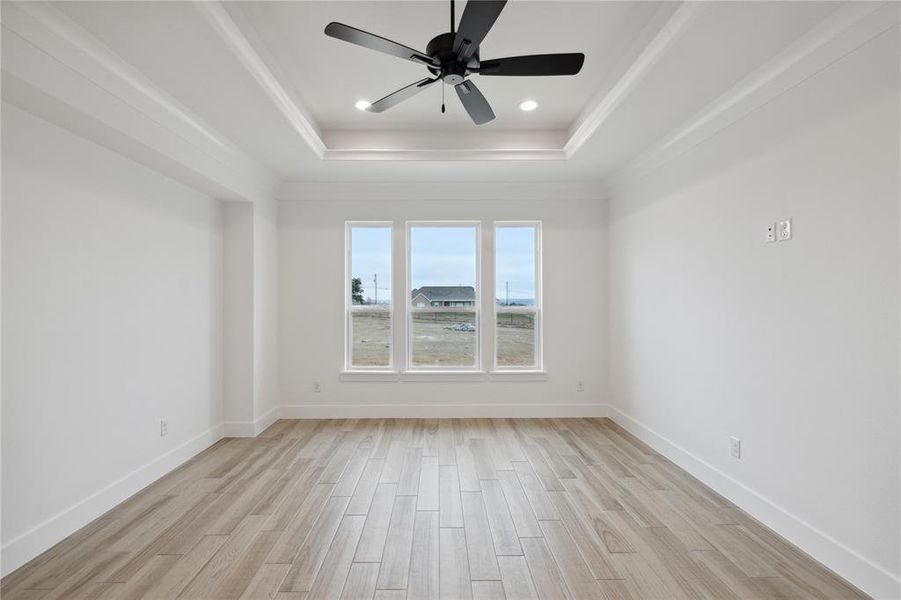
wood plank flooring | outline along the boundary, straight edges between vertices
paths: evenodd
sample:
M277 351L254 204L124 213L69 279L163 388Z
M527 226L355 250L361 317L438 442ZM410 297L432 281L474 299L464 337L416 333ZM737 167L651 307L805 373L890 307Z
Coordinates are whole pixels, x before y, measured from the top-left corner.
M4 600L74 598L359 599L496 599L865 598L862 594L607 419L385 419L381 420L280 420L256 439L224 439L2 580L0 592Z

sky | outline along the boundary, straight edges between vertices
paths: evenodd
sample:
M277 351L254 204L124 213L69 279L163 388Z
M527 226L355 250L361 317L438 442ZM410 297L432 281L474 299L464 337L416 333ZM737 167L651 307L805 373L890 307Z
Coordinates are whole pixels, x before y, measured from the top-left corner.
M444 286L474 286L476 277L476 229L472 227L414 227L411 231L411 261L412 289L427 285ZM496 298L504 301L508 281L510 300L534 300L535 278L534 255L534 227L501 227L496 230ZM379 227L357 227L352 230L352 276L362 279L364 298L375 298L374 274L378 279L378 302L390 301L390 229Z
M413 289L425 286L476 286L476 227L414 227L411 231L411 276Z
M511 300L527 300L534 301L535 295L535 227L498 227L496 231L496 298L504 302L506 282L509 282L509 296Z
M351 276L362 280L364 298L376 298L374 278L377 274L378 286L378 292L377 296L380 303L390 301L391 297L390 289L391 283L390 263L391 237L391 229L386 227L354 227L352 231L351 246Z

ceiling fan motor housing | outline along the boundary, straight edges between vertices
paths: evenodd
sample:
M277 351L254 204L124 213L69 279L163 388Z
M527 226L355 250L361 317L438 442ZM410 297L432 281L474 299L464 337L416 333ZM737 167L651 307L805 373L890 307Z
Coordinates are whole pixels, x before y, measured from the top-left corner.
M453 50L456 34L449 32L437 36L428 43L426 50L426 54L440 61L440 66L428 66L429 71L435 75L441 77L444 83L453 86L462 82L470 73L465 65L459 62L457 54ZM468 64L478 64L478 55L476 52Z

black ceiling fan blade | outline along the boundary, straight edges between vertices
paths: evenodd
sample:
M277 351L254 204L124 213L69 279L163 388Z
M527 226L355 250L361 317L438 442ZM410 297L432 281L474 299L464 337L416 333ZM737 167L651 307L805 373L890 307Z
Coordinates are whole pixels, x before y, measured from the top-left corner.
M506 4L506 0L468 0L461 18L454 42L454 51L458 54L460 62L465 63L476 51L485 37L492 27Z
M584 53L565 53L563 54L547 54L519 56L481 61L478 71L479 75L498 76L543 76L574 75L580 72L584 61Z
M456 92L468 114L477 125L483 124L495 119L495 115L490 105L472 80L466 80L455 86Z
M419 93L421 91L438 80L437 78L433 79L425 78L398 90L378 100L370 105L366 110L370 112L378 113L383 112L388 109Z
M420 64L435 64L432 58L423 53L388 39L341 23L331 22L325 28L324 33L331 37L406 60L411 60Z

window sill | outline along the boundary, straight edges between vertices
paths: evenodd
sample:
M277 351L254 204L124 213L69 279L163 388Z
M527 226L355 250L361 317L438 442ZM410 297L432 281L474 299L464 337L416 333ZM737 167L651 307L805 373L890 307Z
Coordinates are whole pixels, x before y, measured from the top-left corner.
M426 382L461 382L484 381L509 382L548 381L548 375L547 371L520 370L504 370L487 372L476 370L449 370L395 371L360 370L356 371L344 371L340 373L339 380L343 382L403 382L407 383Z

